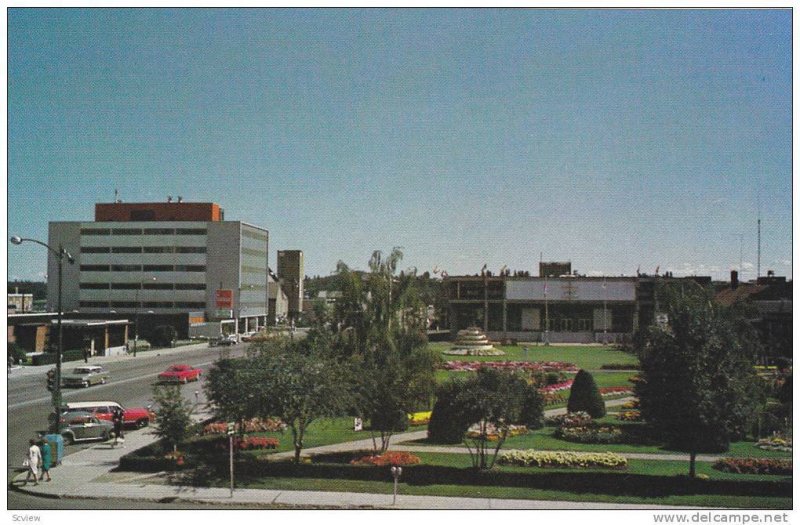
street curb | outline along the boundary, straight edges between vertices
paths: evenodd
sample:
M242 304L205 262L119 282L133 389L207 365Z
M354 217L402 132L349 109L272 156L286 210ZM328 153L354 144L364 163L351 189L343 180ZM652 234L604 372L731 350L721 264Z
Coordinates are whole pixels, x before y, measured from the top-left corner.
M39 497L56 500L57 499L62 499L64 496L57 494L42 493L25 488L25 486L15 485L15 482L17 482L17 478L21 476L24 473L19 473L12 479L8 486L8 490L28 495L35 497Z

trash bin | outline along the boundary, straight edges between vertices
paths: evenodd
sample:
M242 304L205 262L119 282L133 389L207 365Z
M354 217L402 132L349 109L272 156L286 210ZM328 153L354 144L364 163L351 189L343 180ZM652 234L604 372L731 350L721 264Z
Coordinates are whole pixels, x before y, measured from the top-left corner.
M60 465L64 455L64 443L63 436L59 434L47 434L43 437L50 444L52 457L52 462L53 466Z

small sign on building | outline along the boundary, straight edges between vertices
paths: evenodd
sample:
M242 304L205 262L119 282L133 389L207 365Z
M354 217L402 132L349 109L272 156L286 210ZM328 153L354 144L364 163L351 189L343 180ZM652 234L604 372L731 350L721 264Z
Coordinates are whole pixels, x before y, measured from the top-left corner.
M229 289L217 289L215 293L215 300L217 309L233 309L233 290Z

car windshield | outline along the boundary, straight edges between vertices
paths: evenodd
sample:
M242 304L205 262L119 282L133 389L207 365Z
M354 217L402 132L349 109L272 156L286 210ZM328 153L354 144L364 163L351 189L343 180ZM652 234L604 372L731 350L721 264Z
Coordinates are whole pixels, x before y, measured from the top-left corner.
M90 373L94 370L90 368L75 368L74 370L73 368L73 373L78 374L83 374Z

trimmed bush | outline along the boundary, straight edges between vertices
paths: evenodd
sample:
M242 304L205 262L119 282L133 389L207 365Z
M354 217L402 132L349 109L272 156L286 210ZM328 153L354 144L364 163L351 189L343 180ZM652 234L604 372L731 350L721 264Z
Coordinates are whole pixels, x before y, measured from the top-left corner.
M56 363L56 353L45 352L44 353L36 354L32 357L32 365L37 366ZM68 350L63 352L62 357L62 363L74 361L83 360L84 356L83 350Z
M428 426L428 438L430 442L447 444L460 443L469 425L468 415L463 413L457 402L457 397L462 388L460 381L450 381L440 386L437 390L437 400L434 406Z
M586 411L592 418L599 418L604 416L606 411L604 402L597 386L591 374L584 370L580 370L577 374L571 388L567 408L568 412Z

